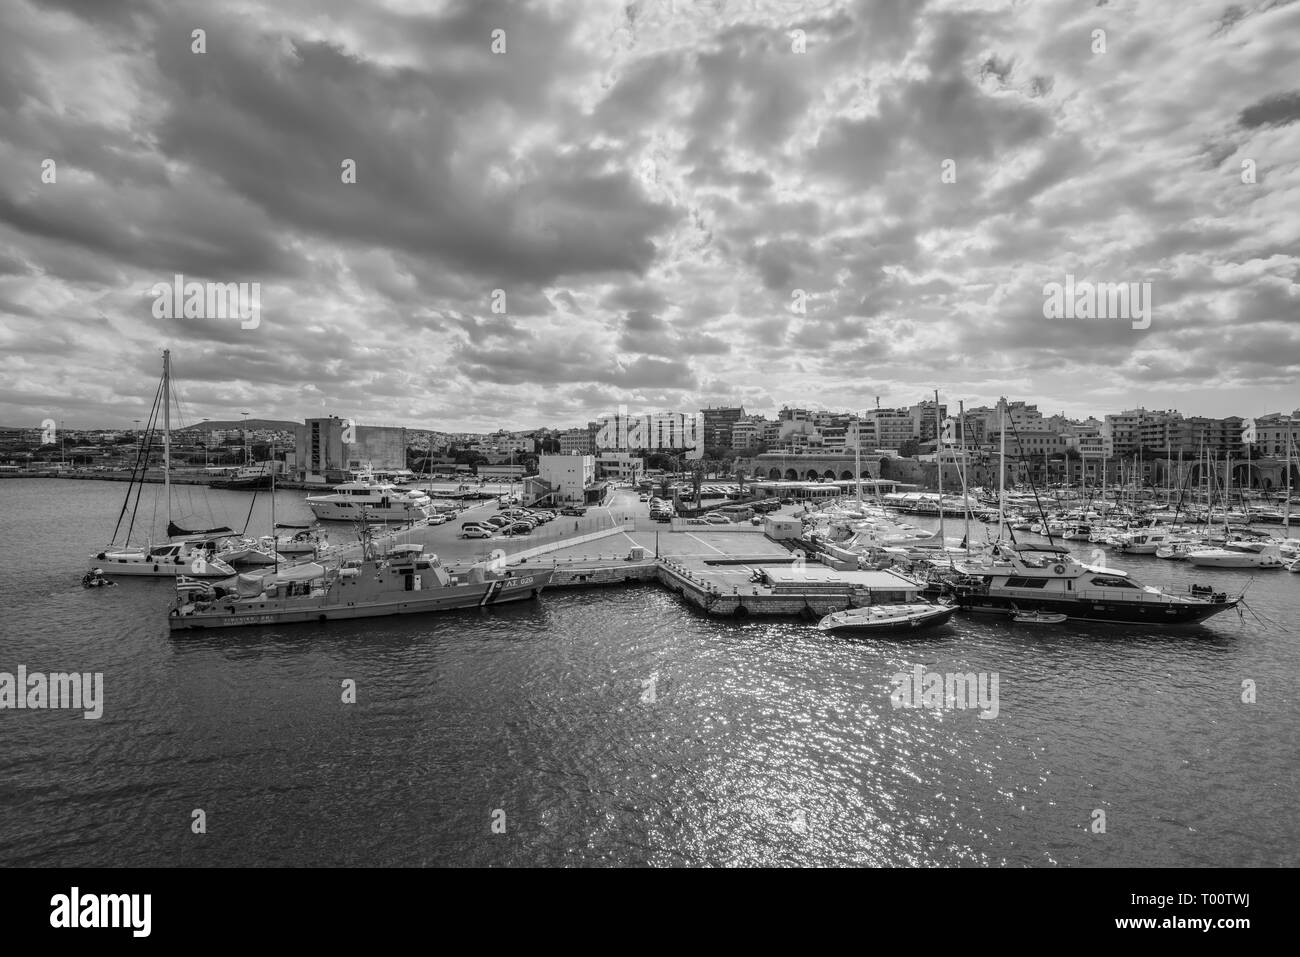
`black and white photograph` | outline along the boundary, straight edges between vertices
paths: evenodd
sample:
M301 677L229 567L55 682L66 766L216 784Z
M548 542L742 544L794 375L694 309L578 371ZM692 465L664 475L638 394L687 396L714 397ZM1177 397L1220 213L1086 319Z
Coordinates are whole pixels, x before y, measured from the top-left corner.
M44 926L150 936L149 898L116 894L112 874L158 869L913 869L1186 871L1094 909L1110 936L1169 926L1241 942L1252 921L1245 894L1196 870L1295 868L1300 846L1300 1L1272 0L3 0L0 25L0 870L103 869L22 919Z

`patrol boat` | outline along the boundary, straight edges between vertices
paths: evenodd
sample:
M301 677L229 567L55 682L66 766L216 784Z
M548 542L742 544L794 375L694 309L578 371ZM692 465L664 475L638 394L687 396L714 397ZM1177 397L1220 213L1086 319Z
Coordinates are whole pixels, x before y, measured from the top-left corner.
M218 585L188 581L168 614L170 631L351 619L446 611L536 598L552 578L552 569L518 570L477 563L462 571L446 569L435 555L425 555L421 544L396 545L385 555L378 555L367 532L362 533L363 557L329 568L315 561L260 575L245 574Z

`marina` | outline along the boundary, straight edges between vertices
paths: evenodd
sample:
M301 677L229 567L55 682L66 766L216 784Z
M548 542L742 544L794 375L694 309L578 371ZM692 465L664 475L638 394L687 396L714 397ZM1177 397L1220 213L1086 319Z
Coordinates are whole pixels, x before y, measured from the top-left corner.
M1300 330L1295 177L1300 101L1284 65L1299 58L1300 3L1231 4L805 0L273 3L14 0L0 37L0 371L0 865L19 938L79 929L181 949L198 938L347 947L346 923L372 948L428 925L429 896L404 868L519 869L870 868L868 895L911 947L926 910L957 903L947 922L1034 937L1104 928L1109 939L1171 918L1225 930L1246 910L1242 870L1300 865ZM956 874L900 875L896 868L990 870L971 895ZM319 901L349 901L340 922Z
M177 594L171 581L121 579L117 588L83 589L77 580L84 530L71 516L114 510L120 503L111 483L36 480L0 486L18 534L41 534L49 546L35 564L0 554L0 568L10 583L11 654L33 668L73 660L105 675L103 724L121 786L145 794L161 762L233 812L265 803L280 821L307 823L309 793L341 823L338 843L309 846L256 829L252 815L233 825L241 839L204 852L150 825L157 806L148 801L83 835L90 847L58 853L65 861L124 860L249 861L249 843L305 863L343 863L366 821L317 769L334 763L394 782L380 787L381 798L443 822L423 837L378 852L386 863L559 864L577 831L596 836L589 854L608 863L681 859L662 811L640 819L597 800L573 801L562 781L578 771L636 803L706 785L728 816L715 823L689 812L687 825L707 843L702 860L775 862L768 831L746 826L755 806L782 822L801 807L812 820L835 820L895 794L900 822L938 813L955 815L954 842L946 849L880 832L835 827L799 847L799 862L1101 863L1107 851L1081 837L1045 851L1037 844L1070 817L1043 769L1075 782L1119 760L1125 774L1112 799L1129 802L1157 787L1188 795L1230 779L1236 807L1251 806L1251 838L1212 824L1228 812L1204 806L1197 834L1155 827L1133 835L1137 852L1155 861L1204 852L1279 864L1292 834L1281 796L1256 800L1269 762L1284 760L1285 738L1250 734L1251 712L1213 703L1225 694L1224 675L1251 674L1259 683L1281 680L1297 665L1292 616L1297 576L1216 571L1215 586L1246 595L1247 608L1174 629L1100 623L1022 624L1008 616L955 613L946 624L900 636L827 634L812 615L713 615L702 605L711 589L744 591L753 570L796 571L790 547L758 534L652 522L633 493L547 534L554 539L460 539L458 523L499 509L486 502L448 524L376 532L380 549L414 543L454 567L489 561L494 550L517 556L513 569L548 568L554 577L538 598L489 608L394 617L167 633L167 616ZM999 672L1002 698L998 722L953 722L939 741L925 713L890 710L889 675L918 659L937 672ZM338 701L339 678L351 676L370 705L367 739L414 725L421 748L450 749L470 772L449 778L399 753L377 755L358 739ZM549 840L447 847L444 836L474 827L478 774L526 819L552 822L561 834ZM774 735L785 761L815 760L855 785L796 793L764 776L755 749ZM1130 556L1120 567L1176 592L1205 579L1204 573L1150 556ZM25 798L23 835L67 833L54 806ZM69 725L61 760L91 767L105 740ZM560 771L521 788L506 748L522 748ZM359 549L351 525L330 522L327 559L349 561ZM68 779L86 807L117 807L93 773ZM283 522L311 523L303 492L276 491L276 512ZM1149 693L1176 672L1181 702L1159 716L1148 709ZM212 492L212 510L219 519L247 512L251 492ZM717 758L685 759L700 725L715 728ZM681 568L681 595L655 577L655 532L663 560ZM278 796L258 782L287 758L295 783ZM633 754L629 764L593 766L580 749L595 740L599 752ZM652 717L666 737L643 755L632 749ZM24 793L37 785L34 769L9 764L7 774ZM0 825L0 854L21 861L18 833ZM233 736L246 756L236 768L217 771ZM13 724L17 744L39 748L42 730ZM888 721L898 743L882 751L870 727ZM1151 763L1139 743L1155 733L1167 758ZM258 528L270 522L270 503L260 494L251 520ZM530 556L523 554L573 537L575 521L586 540ZM802 725L829 737L824 748L793 732ZM1234 744L1210 754L1186 726L1217 742ZM1218 728L1196 723L1200 708L1216 709ZM478 723L488 714L505 717L506 733ZM911 778L944 778L943 795ZM917 531L936 531L938 518L915 518ZM161 784L170 800L184 800L178 784ZM185 745L168 732L179 714ZM1127 742L1130 756L1116 759L1115 741Z

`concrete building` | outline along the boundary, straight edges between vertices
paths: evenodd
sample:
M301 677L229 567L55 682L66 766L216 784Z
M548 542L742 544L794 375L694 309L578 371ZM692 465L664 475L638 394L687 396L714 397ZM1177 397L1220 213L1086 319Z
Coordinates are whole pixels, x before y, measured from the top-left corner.
M765 425L768 423L764 417L743 417L732 425L732 432L731 449L738 451L743 451L755 448L764 442Z
M595 479L595 458L591 455L541 455L539 459L539 472L535 481L531 483L533 493L528 500L536 501L545 496L552 504L561 505L585 504L593 498L598 499L601 486Z
M345 472L365 469L394 470L406 468L406 429L401 427L363 426L335 417L307 419L303 426L297 427L295 456L299 481L322 484L343 480Z
M591 431L586 428L565 430L559 434L560 454L568 455L572 454L589 455L595 452L594 438Z
M947 417L947 404L939 404L936 420L936 406L934 400L925 400L910 407L907 411L911 419L911 437L923 441L932 441L936 439L940 422Z
M735 423L744 417L745 413L743 407L709 407L702 410L705 447L731 449L733 440L732 431Z
M492 482L511 482L521 480L526 472L524 466L516 465L480 465L477 469L477 476L481 479Z
M645 472L645 459L630 452L600 452L594 456L595 472L596 479L620 482L637 482Z
M910 440L919 438L917 421L908 409L873 409L865 412L862 418L864 425L864 442L869 436L873 448L898 448Z
M1243 421L1243 444L1251 445L1251 455L1256 458L1263 456L1286 458L1288 435L1290 439L1292 460L1297 458L1297 442L1300 442L1300 408L1288 415L1280 413L1271 413L1261 416L1248 418Z

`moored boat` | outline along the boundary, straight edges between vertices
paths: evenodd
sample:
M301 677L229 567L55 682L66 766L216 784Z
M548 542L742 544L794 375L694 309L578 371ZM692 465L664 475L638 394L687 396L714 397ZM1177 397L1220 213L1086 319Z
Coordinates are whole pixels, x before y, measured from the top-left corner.
M819 630L829 633L859 635L898 632L909 632L936 627L948 622L957 609L956 604L932 604L924 602L871 605L832 613L821 619L817 626Z
M1014 613L1013 620L1018 623L1047 624L1055 624L1064 622L1068 620L1068 616L1062 613L1056 613L1024 611Z
M208 591L189 587L180 590L168 617L171 631L351 619L446 611L532 599L541 593L552 577L552 569L503 570L479 563L462 572L446 569L435 555L424 555L422 545L398 545L385 555L376 555L367 532L363 532L363 558L330 568L311 562L260 576L241 574L231 587L217 586Z
M1238 605L1240 599L1204 586L1192 585L1187 594L1170 594L1152 586L1140 585L1125 570L1081 563L1061 547L1021 546L1002 549L998 561L957 564L958 577L948 579L948 587L962 608L976 612L1003 614L1022 610L1064 614L1070 619L1159 625L1195 623Z
M1276 545L1265 542L1230 541L1217 548L1195 549L1187 553L1187 561L1195 566L1206 567L1266 569L1271 568L1282 568L1285 564Z
M419 490L402 490L390 482L379 481L367 476L339 485L326 495L307 496L306 503L318 520L347 521L353 522L363 518L369 521L391 521L414 522L428 518L433 509L433 503L427 494Z

